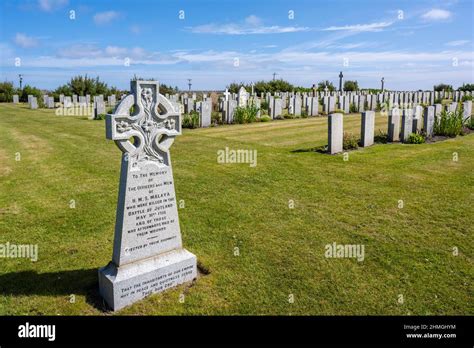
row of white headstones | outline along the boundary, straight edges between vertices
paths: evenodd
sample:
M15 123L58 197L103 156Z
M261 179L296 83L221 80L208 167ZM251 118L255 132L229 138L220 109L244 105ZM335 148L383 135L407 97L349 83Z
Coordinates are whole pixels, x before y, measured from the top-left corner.
M418 105L414 108L398 109L400 108L392 108L388 115L388 119L387 142L395 142L399 141L406 142L412 133L418 133L422 131L427 137L432 137L435 118L440 116L442 109L442 104L436 104L432 106L423 107ZM328 116L328 152L331 154L336 154L343 151L343 114L339 113L333 113ZM375 117L375 111L366 111L361 113L361 121L360 146L365 147L370 146L374 144ZM469 122L472 115L472 101L463 102L463 119L465 123ZM452 103L446 107L448 112L455 112L459 106L459 103Z

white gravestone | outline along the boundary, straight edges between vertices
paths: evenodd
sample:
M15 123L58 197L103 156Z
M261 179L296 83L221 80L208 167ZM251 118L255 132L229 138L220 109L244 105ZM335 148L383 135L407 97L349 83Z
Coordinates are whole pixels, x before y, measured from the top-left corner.
M241 107L246 107L248 102L248 94L244 87L242 87L244 86L240 87L238 94L238 106Z
M309 97L307 100L307 112L308 116L317 116L318 114L318 105L319 107L318 97Z
M195 279L197 275L196 256L183 248L180 230L169 149L177 135L181 135L181 125L180 114L164 96L159 93L159 84L155 81L131 81L132 93L124 98L117 107L114 114L106 116L106 137L114 141L123 150L112 262L99 270L99 283L100 293L113 310L118 310L147 296ZM130 109L134 105L135 114L130 115ZM133 144L129 139L134 138Z
M31 97L30 102L30 108L33 109L38 109L38 105L37 98L35 97Z
M466 123L470 123L472 111L472 102L470 99L469 101L463 102L463 122Z
M375 116L375 112L373 111L366 111L361 113L361 146L364 147L370 146L374 144L374 138Z
M339 153L343 151L343 114L339 113L333 113L328 116L328 153L333 154Z
M390 142L394 142L399 141L400 137L400 110L397 108L392 108L390 112L388 118L388 141Z
M47 107L50 108L54 108L54 97L48 97L47 103Z
M273 119L277 118L277 117L281 116L282 112L282 99L280 98L272 98L272 104L270 104L271 114Z
M198 102L199 106L200 123L200 127L209 127L211 124L211 116L212 102L213 101L210 100L206 101Z
M435 116L435 107L433 106L428 106L424 111L424 123L423 127L424 131L425 132L427 137L432 137L433 135L433 131Z
M412 132L413 126L413 112L414 110L410 108L411 109L404 109L403 111L402 120L401 141L406 142Z

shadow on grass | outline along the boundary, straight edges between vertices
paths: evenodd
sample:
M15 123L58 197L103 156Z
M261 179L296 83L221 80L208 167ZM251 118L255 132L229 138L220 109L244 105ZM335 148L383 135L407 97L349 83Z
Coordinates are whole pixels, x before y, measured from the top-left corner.
M321 146L309 148L299 149L289 151L292 153L298 153L313 152L326 154L328 150L327 145L323 146Z
M84 295L87 303L99 310L104 312L108 311L108 307L106 306L99 293L98 280L98 268L91 269L72 270L48 273L38 273L34 271L24 271L5 274L0 275L0 294L16 296L19 295L60 295L69 297L71 295Z

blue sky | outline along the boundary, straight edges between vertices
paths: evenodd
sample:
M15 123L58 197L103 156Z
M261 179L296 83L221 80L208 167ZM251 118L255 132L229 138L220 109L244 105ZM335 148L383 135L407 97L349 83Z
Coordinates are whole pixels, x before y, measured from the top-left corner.
M196 1L176 0L162 1L122 0L107 1L43 0L14 1L2 0L0 7L0 79L18 82L18 73L24 74L24 83L43 88L55 88L77 74L97 75L111 85L127 89L132 75L157 78L160 82L187 89L187 79L192 78L194 89L223 89L231 82L248 82L272 78L272 73L297 85L310 87L314 83L327 79L337 84L339 71L343 71L345 79L357 80L362 88L379 88L381 76L385 78L385 87L393 90L431 89L434 83L445 82L456 86L474 81L473 24L474 10L472 0L388 1L375 0L307 1L246 1Z

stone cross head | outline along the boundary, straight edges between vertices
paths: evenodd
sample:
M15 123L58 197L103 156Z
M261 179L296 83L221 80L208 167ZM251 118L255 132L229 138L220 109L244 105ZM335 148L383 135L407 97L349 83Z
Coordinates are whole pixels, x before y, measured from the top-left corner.
M131 85L131 93L121 100L114 113L106 115L106 139L114 140L123 153L127 155L133 167L138 166L142 163L151 162L161 166L169 166L169 149L177 135L181 135L181 122L179 109L175 108L171 102L159 93L159 83L155 81L148 81L132 80Z

